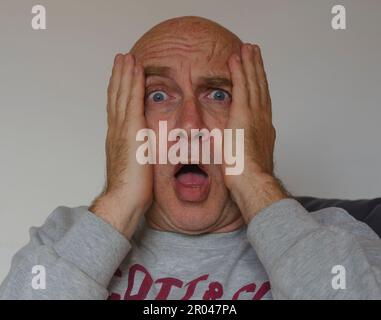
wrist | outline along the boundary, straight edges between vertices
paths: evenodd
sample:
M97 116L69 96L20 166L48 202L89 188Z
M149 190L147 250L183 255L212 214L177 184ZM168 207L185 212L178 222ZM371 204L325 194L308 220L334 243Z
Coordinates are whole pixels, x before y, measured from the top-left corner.
M240 180L240 183L233 186L230 190L233 199L237 204L247 224L263 209L278 201L290 197L277 178L267 173L254 172L248 175L243 175Z
M144 210L141 208L135 207L130 204L133 202L126 201L126 198L118 195L114 193L105 193L100 196L94 200L89 209L94 214L108 223L115 229L122 234L130 241L138 225L140 218L144 213Z

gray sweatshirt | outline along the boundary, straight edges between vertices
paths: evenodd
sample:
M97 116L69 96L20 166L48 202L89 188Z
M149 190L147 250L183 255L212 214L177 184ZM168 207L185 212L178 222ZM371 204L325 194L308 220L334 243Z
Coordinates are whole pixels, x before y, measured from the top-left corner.
M294 199L285 199L275 203L261 211L248 226L232 232L192 236L150 229L143 223L130 242L108 224L83 207L72 208L60 207L53 211L41 227L30 228L30 242L13 257L10 271L0 288L0 299L230 299L381 299L381 239L366 225L354 219L344 209L330 208L309 213Z

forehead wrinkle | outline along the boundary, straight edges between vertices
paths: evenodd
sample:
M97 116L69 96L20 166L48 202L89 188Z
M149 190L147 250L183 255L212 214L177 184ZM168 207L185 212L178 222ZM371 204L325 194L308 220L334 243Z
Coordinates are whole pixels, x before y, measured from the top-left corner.
M143 63L147 65L161 65L163 61L178 62L178 68L182 69L184 67L184 63L192 65L192 64L196 64L196 66L204 65L208 66L208 70L206 72L208 76L213 76L217 75L220 76L222 70L222 74L226 74L226 70L223 71L227 65L228 56L226 50L218 50L219 54L212 57L209 55L199 55L199 54L192 56L187 55L187 53L180 50L172 50L170 54L164 50L162 51L146 53L140 57ZM217 61L216 58L224 56L226 55L226 63L224 58L223 61ZM228 74L224 76L229 78Z
M149 37L144 37L135 44L133 51L145 57L151 57L151 55L159 55L164 53L176 51L182 54L204 54L208 62L213 58L213 56L221 51L225 51L227 47L232 47L228 40L217 33L204 37L199 38L193 37L175 37L169 33L157 36L150 35Z
M134 51L147 51L158 46L176 47L177 46L187 48L191 48L195 46L199 46L200 42L201 43L205 41L199 41L202 39L196 39L189 37L182 37L174 36L169 32L164 34L160 35L153 34L153 35L143 37L136 42L133 48Z
M178 57L184 59L188 59L190 58L186 56L189 54L194 54L201 53L202 51L196 48L195 49L191 49L169 48L163 48L163 49L152 51L147 52L142 54L142 58L146 60L151 59L166 58L169 56L174 57Z
M139 49L141 56L146 59L152 58L156 58L159 56L175 55L177 54L186 56L187 55L205 55L207 61L209 60L210 54L210 49L211 45L215 45L210 41L204 41L199 43L195 42L194 44L187 43L189 44L180 43L176 42L162 42L158 44L152 44L148 46L144 46Z
M141 42L139 46L140 51L141 50L149 50L155 47L164 45L165 46L176 46L191 47L192 45L187 38L178 38L170 37L167 35L165 35L161 37L151 37L150 39L146 39Z

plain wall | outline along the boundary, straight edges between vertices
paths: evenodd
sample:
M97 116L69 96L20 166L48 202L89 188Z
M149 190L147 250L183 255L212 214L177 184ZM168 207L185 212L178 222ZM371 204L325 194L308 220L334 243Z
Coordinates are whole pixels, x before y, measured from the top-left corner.
M292 193L319 197L368 198L381 196L381 150L379 146L381 109L381 69L380 58L381 0L358 1L244 0L225 1L195 0L190 1L168 0L80 0L50 1L0 0L0 178L0 282L8 272L12 255L28 241L29 226L41 225L54 208L60 205L74 206L87 205L102 189L105 173L104 143L106 131L106 90L114 56L118 52L126 52L138 37L155 24L170 17L186 15L199 15L215 20L233 31L245 41L258 43L262 48L273 104L274 123L277 130L276 161L277 173ZM47 12L47 30L37 31L31 29L31 8L37 4L45 5ZM336 31L331 28L331 7L336 4L343 4L347 12L347 30Z

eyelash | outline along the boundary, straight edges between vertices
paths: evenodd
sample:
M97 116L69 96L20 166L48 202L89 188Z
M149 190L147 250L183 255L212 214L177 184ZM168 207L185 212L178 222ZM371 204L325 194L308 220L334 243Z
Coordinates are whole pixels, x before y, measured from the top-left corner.
M158 87L159 88L156 88L148 90L147 91L145 95L145 98L149 98L147 97L152 93L156 91L161 91L166 92L166 90L162 88Z
M229 99L231 99L232 95L226 90L219 88L209 88L207 89L212 91L217 90L222 91L228 95Z
M145 98L149 98L147 97L152 93L156 91L162 91L168 94L164 88L159 87L157 88L156 88L148 90L147 91L145 95ZM232 97L231 93L226 90L219 88L214 87L210 87L206 89L209 91L218 90L220 90L227 94L230 100Z

